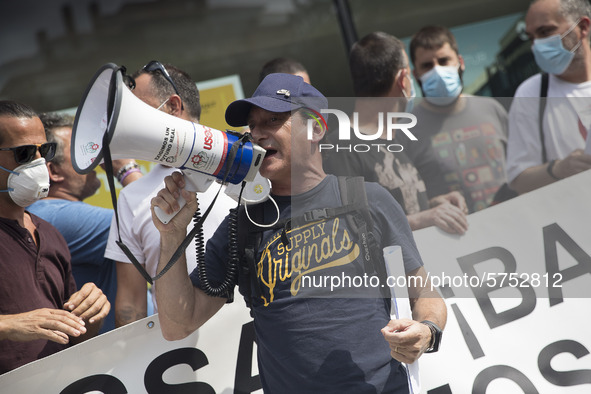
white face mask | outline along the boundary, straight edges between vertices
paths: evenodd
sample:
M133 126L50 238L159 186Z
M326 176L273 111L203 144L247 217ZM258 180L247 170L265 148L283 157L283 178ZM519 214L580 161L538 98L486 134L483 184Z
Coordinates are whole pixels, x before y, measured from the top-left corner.
M168 98L161 104L155 109L159 110L169 101L170 97Z
M40 158L19 166L12 171L0 166L0 168L10 173L7 182L7 189L0 192L8 192L12 200L18 205L24 208L42 198L47 197L49 190L49 175L45 160L44 158Z

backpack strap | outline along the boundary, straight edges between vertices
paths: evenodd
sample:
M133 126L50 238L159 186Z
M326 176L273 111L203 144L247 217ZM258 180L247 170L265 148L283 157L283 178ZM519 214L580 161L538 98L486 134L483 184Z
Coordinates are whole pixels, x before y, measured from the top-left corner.
M282 229L282 243L286 244L290 243L283 238L287 238L285 234L286 230L289 226L289 222L281 220L271 227L261 227L256 225L249 220L245 210L248 209L248 214L253 221L257 223L264 223L264 203L249 205L247 209L244 205L240 206L237 217L237 246L238 256L240 260L239 269L239 288L243 289L245 302L250 309L252 314L252 307L253 289L255 298L263 294L259 281L257 279L257 253L262 242L263 232L273 230Z
M262 230L251 223L246 214L244 204L239 207L238 220L238 232L237 236L238 248L240 258L239 281L239 287L243 288L245 304L250 308L252 316L252 292L254 288L256 297L263 294L256 276L256 255L259 246L262 241ZM258 223L263 223L264 208L262 203L249 206L249 214L254 221Z
M350 215L346 217L349 225L354 228L360 224L359 220L354 220L355 215L361 215L365 222L364 224L369 228L373 228L373 219L369 211L369 207L365 187L365 182L363 177L353 177L339 176L338 179L339 188L342 204L344 209L350 205L359 208Z
M378 275L381 284L386 284L387 273L381 247L372 230L374 229L374 222L369 207L365 186L365 179L360 176L354 177L338 176L340 194L343 207L354 207L356 209L346 214L346 219L349 226L364 250L363 257L366 267L374 270ZM390 300L391 296L387 285L380 287L383 298Z
M547 154L545 144L545 139L543 129L543 119L545 110L547 93L548 93L549 77L549 73L542 73L541 76L540 94L539 107L539 132L541 144L542 163L547 163Z

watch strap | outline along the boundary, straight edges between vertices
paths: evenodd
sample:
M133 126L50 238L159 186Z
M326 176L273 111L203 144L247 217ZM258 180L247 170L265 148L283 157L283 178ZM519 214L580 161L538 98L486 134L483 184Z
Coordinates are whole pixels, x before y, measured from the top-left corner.
M427 320L420 321L421 323L426 325L430 329L431 333L431 340L428 347L424 353L430 353L438 351L441 340L442 334L442 330L438 325L431 321Z

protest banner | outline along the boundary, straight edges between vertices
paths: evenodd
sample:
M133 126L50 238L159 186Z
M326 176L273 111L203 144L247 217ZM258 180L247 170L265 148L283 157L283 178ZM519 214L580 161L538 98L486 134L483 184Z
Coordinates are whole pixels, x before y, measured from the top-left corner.
M101 392L105 394L138 393L205 393L262 392L256 362L256 346L254 342L254 328L251 318L241 296L235 302L227 305L203 327L184 339L177 341L166 341L162 336L157 315L153 315L112 331L48 357L29 364L0 376L0 393L40 393L81 394L91 392Z
M591 218L591 170L468 216L470 229L464 236L452 236L432 227L414 232L414 236L431 279L439 284L448 306L448 321L440 352L421 357L422 392L430 394L463 393L588 393L591 389L591 341L586 329L591 323L591 317L586 311L591 310L591 240L589 229Z
M414 236L432 281L439 285L448 306L448 320L439 353L424 354L420 359L421 394L500 393L588 393L591 386L591 342L587 328L591 323L591 241L589 233L591 218L591 170L469 216L470 230L463 236L449 235L435 228L416 231ZM226 306L199 330L184 340L168 342L163 339L158 325L157 314L0 376L2 392L78 394L98 390L106 393L156 393L169 392L240 393L261 392L257 366L253 324L248 310L237 292L236 302Z

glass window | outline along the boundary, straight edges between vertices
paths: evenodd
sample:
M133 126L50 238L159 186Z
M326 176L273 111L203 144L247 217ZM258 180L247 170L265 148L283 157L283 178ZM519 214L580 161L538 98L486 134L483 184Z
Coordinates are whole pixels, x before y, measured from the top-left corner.
M105 63L112 62L134 70L154 59L174 64L188 72L196 82L239 74L246 97L257 87L260 69L265 62L276 57L290 57L302 63L308 70L313 84L328 96L351 96L352 91L345 44L333 0L171 0L167 1L129 0L80 0L73 3L63 0L45 1L21 0L17 2L0 2L0 97L21 100L41 112L76 107L94 73ZM439 23L452 27L460 42L460 49L467 61L466 86L476 93L487 94L494 91L490 85L479 83L482 75L488 73L501 49L499 41L527 8L529 0L494 0L479 2L424 0L420 2L380 0L348 0L359 37L377 29L407 39L420 26L430 23ZM503 81L512 86L513 81Z

